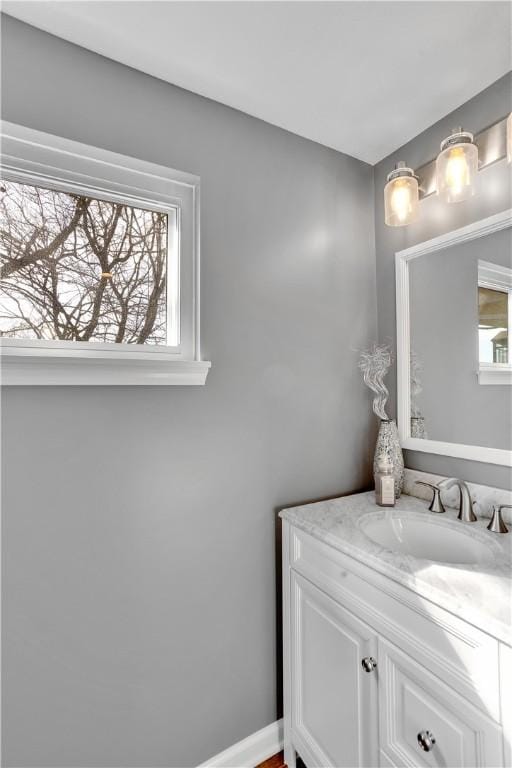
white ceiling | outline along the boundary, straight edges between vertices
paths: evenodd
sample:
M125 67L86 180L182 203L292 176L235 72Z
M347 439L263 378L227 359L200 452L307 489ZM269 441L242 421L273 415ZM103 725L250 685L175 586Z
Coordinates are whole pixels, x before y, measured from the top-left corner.
M5 0L1 8L9 14L91 50L316 141L374 164L506 73L511 67L511 5L507 2L243 2L196 2L103 0L99 2L75 0L25 2Z

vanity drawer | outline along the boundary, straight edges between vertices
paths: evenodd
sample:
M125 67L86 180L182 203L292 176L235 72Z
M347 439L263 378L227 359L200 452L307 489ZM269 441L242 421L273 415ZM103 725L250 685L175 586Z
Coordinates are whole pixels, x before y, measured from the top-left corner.
M291 525L290 532L290 563L293 568L376 629L382 635L398 645L420 664L430 669L456 691L497 721L500 721L498 642L487 634L461 620L356 560L321 542Z
M446 768L482 768L503 765L502 729L414 660L386 641L379 640L379 724L382 765Z

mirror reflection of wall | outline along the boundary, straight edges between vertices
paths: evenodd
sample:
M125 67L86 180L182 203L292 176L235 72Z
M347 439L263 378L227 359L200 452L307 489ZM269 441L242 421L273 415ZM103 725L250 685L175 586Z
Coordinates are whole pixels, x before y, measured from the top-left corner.
M512 387L501 379L491 379L492 387L482 383L478 373L484 369L509 370L510 361L508 343L512 310L512 229L507 229L479 238L412 259L409 266L411 354L411 436L440 441L512 450Z

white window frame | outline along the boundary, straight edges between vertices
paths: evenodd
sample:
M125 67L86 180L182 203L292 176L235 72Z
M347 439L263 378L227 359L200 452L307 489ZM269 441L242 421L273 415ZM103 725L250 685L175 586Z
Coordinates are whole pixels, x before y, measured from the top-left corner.
M7 180L82 194L124 204L163 212L176 211L178 224L178 247L168 263L169 284L168 311L174 314L174 325L177 329L176 344L167 346L4 338L0 339L0 384L5 385L35 385L204 384L211 362L200 360L199 241L200 179L194 175L2 121L0 132L0 159L1 177Z
M478 286L506 293L508 297L508 338L512 340L512 269L490 262L479 260L478 265ZM479 362L478 377L479 385L512 385L512 363L483 363Z

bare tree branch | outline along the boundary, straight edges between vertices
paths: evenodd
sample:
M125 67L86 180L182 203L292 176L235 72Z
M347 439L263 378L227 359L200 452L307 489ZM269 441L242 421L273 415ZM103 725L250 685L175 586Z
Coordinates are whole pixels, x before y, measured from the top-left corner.
M2 261L0 288L0 335L82 341L105 341L121 343L166 343L166 309L167 215L110 202L5 181L5 193L0 201L0 254Z

